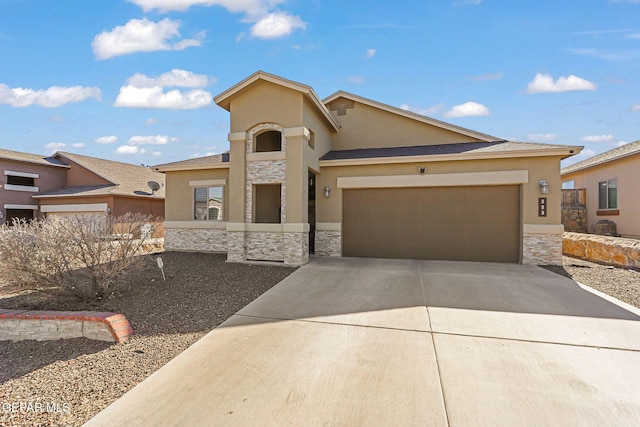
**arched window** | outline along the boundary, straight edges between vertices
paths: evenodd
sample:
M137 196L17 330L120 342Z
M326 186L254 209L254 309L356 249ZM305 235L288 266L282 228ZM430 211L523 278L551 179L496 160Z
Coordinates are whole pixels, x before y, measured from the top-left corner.
M255 136L255 147L254 152L263 152L282 151L282 136L281 132L274 130L268 130Z

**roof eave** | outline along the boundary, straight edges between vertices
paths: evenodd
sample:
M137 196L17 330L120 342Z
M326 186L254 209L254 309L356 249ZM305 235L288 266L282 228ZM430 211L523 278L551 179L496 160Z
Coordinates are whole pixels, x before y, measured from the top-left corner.
M258 80L262 80L282 86L302 93L308 97L335 131L339 131L340 126L330 113L324 104L316 94L312 87L261 71L257 71L250 76L213 98L215 103L226 110L230 112L230 103L233 96L252 84Z
M478 132L472 130L448 123L399 108L350 93L341 90L322 100L325 105L340 97L344 97L363 104L412 119L420 121L424 123L439 127L443 129L458 133L487 142L502 141L505 139Z
M208 165L195 165L181 166L177 165L173 166L166 166L160 165L152 167L153 170L160 173L176 171L206 170L209 169L229 169L229 163L223 163Z
M567 172L562 172L561 170L561 175L567 175L595 167L599 166L629 157L635 155L640 155L640 151L630 153L626 153L616 157L604 160L577 168ZM566 167L570 168L571 166Z
M577 154L570 152L575 150L575 146L574 147L560 148L537 150L516 150L497 152L493 151L479 152L473 152L450 154L422 155L412 156L375 157L352 159L320 160L319 167L348 166L378 164L392 164L403 163L426 162L456 161L467 160L481 160L532 157L564 156L564 158Z

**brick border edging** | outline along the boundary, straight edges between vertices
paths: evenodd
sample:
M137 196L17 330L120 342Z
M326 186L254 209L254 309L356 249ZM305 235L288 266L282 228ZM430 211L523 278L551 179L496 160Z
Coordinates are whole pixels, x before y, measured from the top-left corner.
M110 331L114 342L119 343L123 343L133 334L133 330L127 318L122 314L107 312L79 311L50 311L28 310L22 310L0 309L0 322L2 319L35 320L54 320L87 321L104 323Z

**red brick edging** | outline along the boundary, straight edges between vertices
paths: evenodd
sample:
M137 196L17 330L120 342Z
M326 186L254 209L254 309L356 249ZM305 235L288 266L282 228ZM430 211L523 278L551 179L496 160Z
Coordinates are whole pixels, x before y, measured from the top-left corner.
M0 309L0 319L37 320L57 320L84 321L104 323L110 331L114 341L118 343L124 342L133 334L133 330L125 315L109 312L77 311L39 311Z

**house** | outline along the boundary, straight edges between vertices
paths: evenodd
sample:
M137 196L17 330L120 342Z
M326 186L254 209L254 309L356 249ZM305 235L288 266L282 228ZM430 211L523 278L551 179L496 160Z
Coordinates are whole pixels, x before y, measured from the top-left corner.
M563 189L586 189L586 206L588 230L594 232L597 224L604 220L612 221L615 225L617 234L627 237L640 238L640 197L637 186L640 182L640 140L608 151L563 168L561 172Z
M8 150L0 149L0 199L0 224L11 223L15 218L33 219L39 217L39 206L37 201L31 197L41 191L46 191L65 186L69 166L56 158Z
M217 96L215 102L230 113L229 153L159 165L155 169L166 174L165 244L168 249L225 252L229 262L265 260L300 266L308 261L309 255L487 261L535 264L561 264L560 179L560 160L578 153L583 147L512 142L449 124L342 91L321 100L309 86L259 71ZM222 215L211 203L222 200ZM201 213L204 206L211 206L206 216Z
M64 215L108 213L119 215L129 212L138 212L164 218L164 176L147 167L63 152L59 152L49 157L0 149L0 165L4 171L5 182L0 189L2 223L10 223L13 218L23 218L30 219L56 215ZM158 187L153 191L149 186Z

